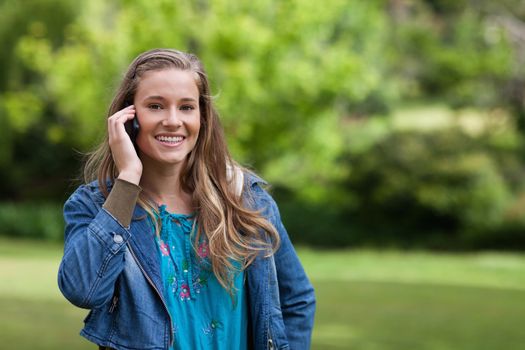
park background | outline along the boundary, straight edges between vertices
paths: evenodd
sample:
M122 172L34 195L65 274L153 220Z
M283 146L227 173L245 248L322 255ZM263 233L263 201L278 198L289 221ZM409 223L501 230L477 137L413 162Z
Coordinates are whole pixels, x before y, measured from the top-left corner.
M324 0L248 0L113 0L0 0L0 283L0 348L27 349L89 349L94 347L78 336L85 310L76 309L61 297L55 281L63 240L62 204L81 181L81 160L103 138L109 101L127 65L138 53L156 47L171 47L195 53L204 61L232 153L239 162L255 170L271 183L283 220L316 289L318 304L313 349L522 349L525 339L522 329L525 318L525 32L525 2L521 0Z

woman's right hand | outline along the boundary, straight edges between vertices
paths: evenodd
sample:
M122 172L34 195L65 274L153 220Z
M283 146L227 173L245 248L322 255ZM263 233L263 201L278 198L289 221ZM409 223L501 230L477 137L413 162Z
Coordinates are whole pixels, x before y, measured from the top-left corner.
M139 157L138 156L132 141L128 133L126 132L124 123L135 118L135 109L134 105L131 105L117 112L108 118L108 126L109 144L115 164L119 172L118 178L138 185L142 174L143 167Z

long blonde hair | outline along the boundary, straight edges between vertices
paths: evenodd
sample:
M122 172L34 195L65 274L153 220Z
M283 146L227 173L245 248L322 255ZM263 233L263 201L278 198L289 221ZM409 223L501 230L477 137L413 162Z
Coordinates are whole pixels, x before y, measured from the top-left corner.
M141 54L130 65L109 107L108 117L132 103L141 77L145 72L172 68L193 72L199 92L199 104L201 116L201 125L197 142L194 148L188 156L186 166L181 175L180 181L183 191L192 194L193 205L196 209L197 230L194 243L198 242L200 235L205 235L208 240L209 253L214 273L221 285L231 294L233 293L233 268L232 260L242 263L243 268L249 266L259 254L271 255L279 246L279 236L272 224L258 212L245 207L241 198L233 188L228 170L240 168L230 156L218 114L212 102L208 80L202 64L195 55L169 49L154 49ZM84 168L84 181L88 183L97 179L103 194L107 197L108 193L107 180L113 183L118 174L118 170L112 157L107 134L105 140L92 152L88 155ZM137 203L144 208L156 225L157 235L160 228L160 222L156 219L158 211L157 205L142 192Z

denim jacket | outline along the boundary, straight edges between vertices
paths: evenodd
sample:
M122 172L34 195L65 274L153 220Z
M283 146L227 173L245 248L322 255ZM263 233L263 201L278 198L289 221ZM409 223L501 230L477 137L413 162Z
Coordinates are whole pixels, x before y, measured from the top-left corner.
M160 274L160 265L155 245L154 234L146 218L146 213L139 205L135 206L132 224L125 228L102 206L105 200L96 182L79 187L64 204L65 240L64 254L58 272L58 284L63 294L70 302L79 307L89 309L81 335L99 345L121 350L155 350L168 349L172 342L173 334L172 323L162 293L162 282ZM268 257L260 256L246 269L246 284L248 295L250 327L251 349L309 349L315 309L315 299L314 292L281 221L277 206L272 198L261 186L264 182L253 174L245 174L243 196L245 203L253 209L259 210L275 227L280 235L281 244L275 255Z

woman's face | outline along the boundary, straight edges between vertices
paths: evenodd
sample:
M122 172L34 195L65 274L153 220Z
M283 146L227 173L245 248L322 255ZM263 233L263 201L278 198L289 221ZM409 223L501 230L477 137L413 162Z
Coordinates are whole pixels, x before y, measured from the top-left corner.
M200 125L199 92L192 72L175 69L167 69L156 71L148 71L140 79L134 99L134 103L140 128L136 141L139 149L139 155L145 167L151 166L156 167L170 165L182 166L187 158L188 154L194 149L199 135Z

